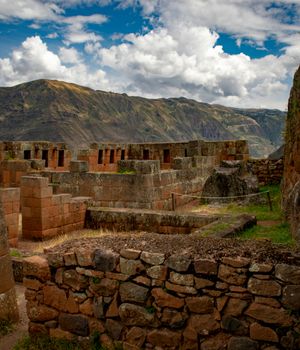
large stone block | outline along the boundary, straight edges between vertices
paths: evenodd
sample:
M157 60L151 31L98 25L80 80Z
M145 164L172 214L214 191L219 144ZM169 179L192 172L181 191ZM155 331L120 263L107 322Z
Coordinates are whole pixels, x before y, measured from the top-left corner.
M110 271L108 272L115 270L119 260L119 255L113 252L99 249L94 250L94 256L93 261L97 270L102 271Z
M59 321L60 327L64 330L79 336L88 336L89 334L89 322L87 317L83 315L74 315L63 313L62 312L59 316Z
M119 313L122 323L127 326L140 326L140 327L152 325L155 319L155 315L153 313L149 313L144 307L132 304L126 303L124 303L120 305L119 309Z

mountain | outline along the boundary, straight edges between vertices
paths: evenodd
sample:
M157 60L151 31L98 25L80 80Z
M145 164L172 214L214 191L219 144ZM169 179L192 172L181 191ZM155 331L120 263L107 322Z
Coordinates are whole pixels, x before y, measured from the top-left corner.
M77 85L53 80L38 80L11 87L0 87L0 140L37 140L64 141L75 149L85 147L92 142L141 142L178 141L198 139L214 140L235 139L247 139L249 142L251 154L258 157L265 156L277 149L282 143L281 136L285 120L285 113L277 110L257 109L240 109L202 103L187 98L149 99L108 92L98 91Z

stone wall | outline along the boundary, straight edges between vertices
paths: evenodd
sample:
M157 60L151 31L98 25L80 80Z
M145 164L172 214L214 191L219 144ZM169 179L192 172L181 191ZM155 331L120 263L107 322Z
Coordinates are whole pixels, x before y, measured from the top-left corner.
M213 168L219 163L215 156L178 158L175 165L176 169L165 171L161 171L159 161L135 161L134 168L131 161L125 161L125 168L130 172L119 173L73 172L45 172L44 175L49 177L49 181L54 185L55 193L69 193L73 196L90 196L98 206L114 207L137 208L160 210L172 210L172 192L183 194L193 194L200 195L205 181L211 173ZM176 207L191 201L191 199L186 197L176 196ZM124 162L119 162L121 168L124 168Z
M7 320L13 322L17 321L19 316L14 285L15 285L13 274L11 258L10 258L6 227L1 202L0 204L0 274L1 278L0 289L0 320Z
M121 160L156 160L160 162L160 167L162 170L171 169L171 165L175 158L179 158L201 156L212 156L217 157L218 161L225 160L245 160L249 158L249 152L247 142L242 140L238 141L224 141L208 142L200 140L195 141L179 142L145 143L127 144L119 144L105 143L97 144L95 143L91 144L89 149L79 151L77 157L78 160L86 161L91 172L107 171L111 172L117 170L117 162Z
M47 259L40 257L32 257L24 259L24 268L28 317L29 317L29 333L45 333L53 337L72 339L74 335L84 340L99 333L101 345L109 349L122 345L124 350L135 349L187 349L215 350L299 349L300 267L285 264L257 263L246 258L237 258L223 257L220 261L180 254L167 256L163 254L127 249L121 250L120 254L94 247L92 249L84 248L70 249L64 253L52 251L47 254Z
M271 159L249 159L247 163L250 172L257 176L258 180L261 185L267 185L280 184L283 176L283 169L284 165L283 163L283 159L277 159L279 160Z
M46 168L56 169L58 171L63 171L68 169L70 161L72 157L71 151L67 148L69 147L64 143L55 143L44 141L5 141L0 143L0 161L7 160L29 160L33 159L38 160L44 160Z
M20 203L20 188L0 188L0 205L2 205L4 217L5 222L8 234L8 238L9 246L16 247L18 243L19 225Z
M78 197L74 198L69 194L65 194L53 195L53 189L49 185L49 181L47 177L25 176L21 180L21 192L22 214L22 234L24 238L31 239L45 239L76 230L83 229L87 204L90 198L84 197Z
M282 189L283 197L283 206L287 217L291 224L291 229L294 236L297 240L300 240L300 66L295 75L292 89L290 95L288 109L285 138L284 161L284 176Z

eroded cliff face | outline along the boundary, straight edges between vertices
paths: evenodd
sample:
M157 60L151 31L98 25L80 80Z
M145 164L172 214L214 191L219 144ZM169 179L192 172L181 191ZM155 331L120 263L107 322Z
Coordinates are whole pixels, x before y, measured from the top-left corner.
M300 66L295 75L292 89L290 94L287 119L286 132L286 139L284 157L284 170L283 193L283 206L287 217L290 221L293 235L296 239L300 240Z

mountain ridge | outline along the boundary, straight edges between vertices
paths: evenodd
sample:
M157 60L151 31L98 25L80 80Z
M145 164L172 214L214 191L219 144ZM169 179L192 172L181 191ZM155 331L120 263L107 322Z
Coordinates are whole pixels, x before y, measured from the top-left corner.
M282 143L282 131L284 127L285 112L265 109L248 109L234 108L200 102L182 97L176 98L167 98L149 99L142 97L97 90L75 84L53 80L42 79L10 87L0 87L0 140L38 140L61 141L65 142L75 149L88 146L91 142L167 142L197 139L213 140L236 139L248 139L250 147L251 154L258 157L265 156L277 149Z

